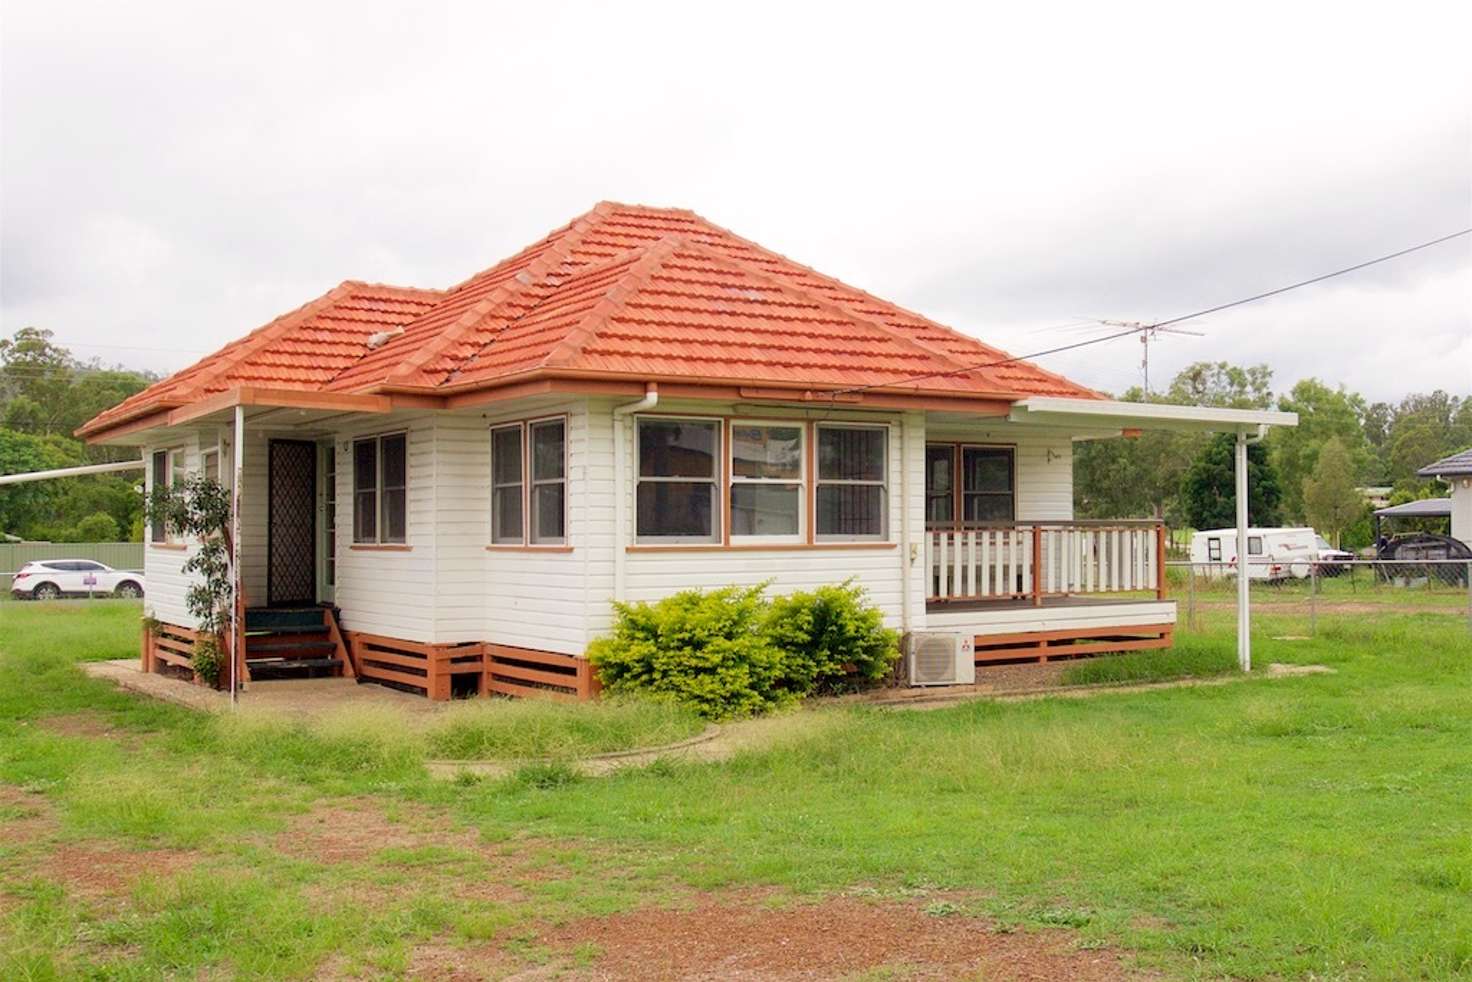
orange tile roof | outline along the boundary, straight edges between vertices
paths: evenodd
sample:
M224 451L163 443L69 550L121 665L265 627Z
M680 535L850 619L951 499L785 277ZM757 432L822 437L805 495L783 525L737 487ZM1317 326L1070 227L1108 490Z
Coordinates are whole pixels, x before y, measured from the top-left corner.
M185 404L234 387L250 385L341 392L462 390L541 370L643 379L695 379L825 388L880 387L890 391L1019 398L1034 394L1094 398L1099 394L1028 362L1008 361L1006 353L759 247L689 211L604 203L513 256L443 292L348 282L96 417L81 432L95 432L154 408ZM398 332L372 349L369 336L381 331Z
M345 369L359 361L369 349L367 342L373 334L402 328L432 308L443 292L439 291L346 281L327 293L286 314L97 415L79 430L86 435L157 409L186 404L239 386L258 385L279 389L320 390Z

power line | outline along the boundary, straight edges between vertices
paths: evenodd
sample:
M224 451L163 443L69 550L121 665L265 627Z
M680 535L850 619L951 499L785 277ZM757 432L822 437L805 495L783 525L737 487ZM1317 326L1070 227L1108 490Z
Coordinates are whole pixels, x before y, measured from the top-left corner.
M1151 328L1159 328L1270 297L1400 257L1450 240L1462 236L1472 234L1472 228L1468 228L1387 255L1259 294L1153 324Z
M832 391L830 397L866 391L875 388L956 376L983 369L1002 366L1101 343L1157 329L1280 294L1410 254L1472 233L1472 227L1462 230L1380 257L1292 284L1181 316L1082 341L1072 344L950 370Z

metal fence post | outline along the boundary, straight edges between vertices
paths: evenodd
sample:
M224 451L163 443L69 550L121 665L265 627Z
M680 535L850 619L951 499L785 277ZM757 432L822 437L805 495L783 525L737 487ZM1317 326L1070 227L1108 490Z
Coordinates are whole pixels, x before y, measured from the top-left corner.
M1318 563L1310 563L1310 637L1316 636L1316 600L1318 589Z
M1466 571L1466 580L1468 600L1468 621L1469 631L1472 631L1472 561L1468 561Z
M1195 605L1195 594L1196 590L1195 579L1195 569L1194 564L1188 562L1186 566L1188 581L1187 614L1187 625L1189 630L1196 630Z

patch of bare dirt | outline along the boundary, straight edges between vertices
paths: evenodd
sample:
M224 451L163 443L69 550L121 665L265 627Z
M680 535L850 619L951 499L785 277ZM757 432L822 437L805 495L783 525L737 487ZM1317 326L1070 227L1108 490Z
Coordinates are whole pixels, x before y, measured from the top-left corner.
M934 916L916 904L878 903L851 897L834 897L818 903L777 908L712 900L688 910L649 909L574 921L539 931L537 943L555 952L583 951L596 956L585 969L561 965L574 978L620 980L785 980L838 979L882 969L904 979L947 979L962 976L1024 980L1099 982L1140 977L1126 969L1116 952L1076 949L1068 932L998 933L983 919L958 915ZM429 978L459 979L455 966L445 963L446 972Z
M44 795L26 791L12 785L0 784L0 843L12 846L30 843L49 836L57 827L53 805Z
M143 852L113 849L94 841L89 843L60 845L44 858L41 874L63 885L69 894L86 899L99 899L125 896L134 884L145 877L165 877L174 875L194 865L199 857L197 853L187 850L154 849Z
M94 711L81 711L43 718L36 724L42 729L62 736L107 740L125 747L136 747L139 742L139 734L135 731L115 727L101 714Z

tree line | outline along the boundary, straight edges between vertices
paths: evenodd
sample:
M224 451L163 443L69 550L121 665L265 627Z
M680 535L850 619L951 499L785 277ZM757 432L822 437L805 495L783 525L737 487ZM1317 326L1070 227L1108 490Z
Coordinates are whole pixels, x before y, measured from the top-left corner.
M1389 486L1391 503L1445 495L1444 485L1415 476L1418 468L1472 445L1472 397L1459 397L1440 390L1407 395L1397 403L1372 402L1342 386L1333 387L1315 378L1300 380L1287 393L1274 394L1270 367L1201 362L1180 371L1165 392L1147 394L1135 387L1117 396L1122 400L1229 408L1274 409L1298 413L1298 427L1272 429L1265 441L1249 448L1249 504L1255 526L1310 525L1348 549L1371 544L1373 508L1361 488ZM1074 468L1075 509L1080 518L1158 518L1175 527L1204 529L1235 526L1232 435L1148 431L1135 438L1089 441L1076 444Z
M0 475L135 459L137 448L89 446L72 433L92 416L150 385L158 376L102 364L97 359L80 360L68 349L54 342L50 331L27 326L0 342ZM79 477L0 487L0 538L9 535L28 540L68 542L141 541L143 524L142 471Z

